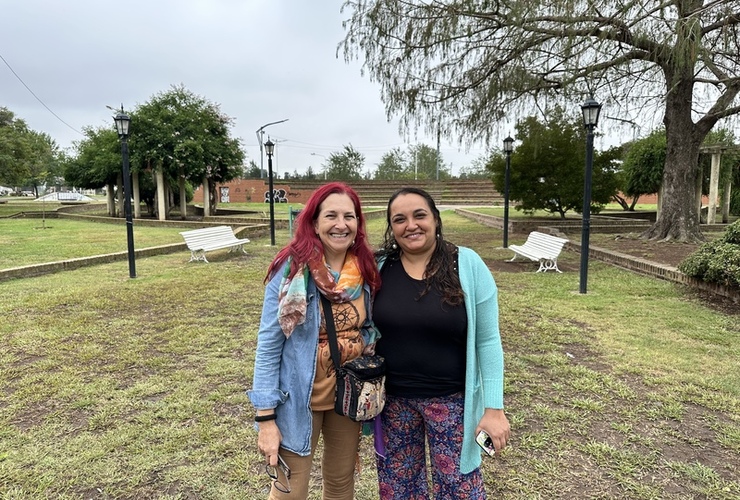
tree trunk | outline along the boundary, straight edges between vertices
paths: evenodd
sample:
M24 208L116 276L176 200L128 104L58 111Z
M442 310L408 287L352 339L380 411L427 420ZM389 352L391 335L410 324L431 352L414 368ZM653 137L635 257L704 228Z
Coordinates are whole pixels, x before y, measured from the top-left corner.
M217 182L209 182L209 197L211 201L211 211L212 215L217 215L217 208L219 201L218 191L219 189Z
M167 190L167 194L166 198L167 202L167 219L170 219L170 214L175 205L174 200L174 193L170 184L168 182L166 185Z
M164 176L160 167L155 170L156 182L157 206L158 220L167 220L166 198Z
M117 174L117 197L118 215L122 217L124 216L124 210L123 205L124 207L123 178L122 173Z
M687 142L679 144L669 140L669 144L666 157L666 166L663 177L663 194L660 212L654 225L642 235L652 240L658 240L688 242L698 242L704 240L699 228L699 218L695 208L695 180L697 173L699 146Z
M693 72L691 64L681 66L664 68L667 83L666 112L664 119L667 140L665 166L662 181L662 197L657 218L653 226L643 233L641 237L653 240L692 242L704 241L699 227L699 219L695 207L695 182L699 167L698 161L700 144L709 129L704 128L700 130L692 120L691 109L693 86Z
M211 215L210 202L210 193L209 182L208 178L204 176L203 179L203 213L205 218Z
M618 194L613 197L613 200L621 206L624 211L628 211L629 209L629 205L624 197L623 197Z
M133 216L137 219L141 217L141 209L140 204L141 202L139 184L139 173L135 171L132 175L132 187L134 203L134 212Z
M185 188L185 180L184 171L181 170L178 177L178 181L180 205L181 219L183 220L187 220L187 202Z
M115 187L113 183L108 183L107 188L107 197L106 195L108 215L111 217L116 217L116 207L114 194L115 190Z

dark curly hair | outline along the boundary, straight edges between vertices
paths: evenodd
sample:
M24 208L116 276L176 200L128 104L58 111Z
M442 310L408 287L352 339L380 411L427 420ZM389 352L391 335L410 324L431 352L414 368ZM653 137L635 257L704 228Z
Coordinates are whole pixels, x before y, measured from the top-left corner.
M436 246L424 273L424 279L426 286L420 297L428 293L430 289L435 288L441 293L444 302L452 306L463 304L464 296L457 269L458 251L457 246L445 240L443 236L443 227L440 212L430 194L422 189L414 187L403 187L396 191L390 198L387 205L386 222L387 223L383 241L380 248L376 253L376 259L384 258L388 260L400 260L401 249L397 244L392 232L391 217L391 205L398 196L410 194L415 194L422 197L426 202L435 219L437 226L436 232L437 242Z

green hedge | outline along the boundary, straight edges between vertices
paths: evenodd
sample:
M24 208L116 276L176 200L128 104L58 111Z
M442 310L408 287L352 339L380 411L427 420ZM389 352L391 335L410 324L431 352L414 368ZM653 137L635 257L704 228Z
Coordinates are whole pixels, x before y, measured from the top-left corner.
M712 242L704 244L694 253L685 259L679 266L679 270L685 274L711 283L715 283L734 288L740 288L740 220L729 226L723 236Z

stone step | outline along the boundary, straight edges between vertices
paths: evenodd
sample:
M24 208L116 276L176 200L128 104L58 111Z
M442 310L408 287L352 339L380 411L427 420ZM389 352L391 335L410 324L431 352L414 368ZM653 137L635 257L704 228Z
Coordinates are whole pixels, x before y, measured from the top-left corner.
M417 187L425 190L434 198L436 203L447 205L465 205L494 206L503 204L503 196L496 191L491 181L487 180L465 180L423 181L403 180L395 181L368 181L364 180L347 182L356 192L365 205L384 206L392 194L402 187ZM290 188L311 191L324 184L323 181L290 181Z

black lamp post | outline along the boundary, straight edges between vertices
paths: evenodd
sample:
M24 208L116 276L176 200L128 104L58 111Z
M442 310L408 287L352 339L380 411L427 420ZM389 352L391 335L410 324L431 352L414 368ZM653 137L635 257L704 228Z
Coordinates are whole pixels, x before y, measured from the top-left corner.
M514 139L510 136L504 139L504 151L506 155L505 180L504 199L504 216L503 239L503 248L508 248L509 206L509 195L510 173L511 154L513 150Z
M591 190L593 163L593 148L594 128L597 126L601 105L590 96L581 106L583 115L583 123L587 130L586 159L584 189L584 197L582 213L582 227L581 250L580 275L580 293L583 294L587 293L587 282L589 251Z
M268 137L268 141L264 144L266 153L268 157L268 174L269 196L270 218L270 227L271 245L275 246L275 230L274 207L273 175L273 166L272 159L274 151L274 144Z
M121 144L123 163L123 179L124 187L123 191L124 201L124 209L127 233L127 241L129 272L130 278L136 278L132 214L131 199L132 195L127 138L129 133L130 117L124 113L123 106L121 106L121 110L114 118L118 134L121 140Z

